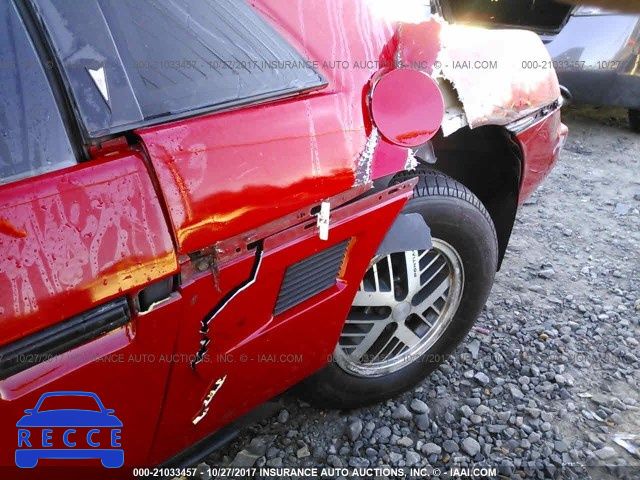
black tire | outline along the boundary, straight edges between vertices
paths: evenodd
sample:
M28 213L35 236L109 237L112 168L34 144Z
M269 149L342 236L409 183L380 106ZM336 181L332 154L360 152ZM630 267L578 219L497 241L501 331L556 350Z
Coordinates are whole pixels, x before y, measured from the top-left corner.
M628 114L629 123L632 131L637 132L635 133L640 133L640 110L638 109L629 109Z
M432 237L444 240L456 250L464 268L464 288L460 302L451 322L434 345L415 361L400 369L382 376L364 378L347 372L334 361L304 381L300 386L303 396L317 406L332 408L353 408L382 401L409 389L430 374L464 338L481 312L492 288L498 261L498 244L494 226L488 212L476 196L460 183L442 174L429 171L401 173L394 180L394 184L417 175L421 178L414 191L414 196L404 208L404 213L421 213L431 229Z

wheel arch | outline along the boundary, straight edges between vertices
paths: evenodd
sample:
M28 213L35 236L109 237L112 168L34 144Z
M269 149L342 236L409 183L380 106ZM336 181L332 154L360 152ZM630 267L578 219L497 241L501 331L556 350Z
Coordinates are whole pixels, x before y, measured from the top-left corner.
M496 229L498 241L498 270L500 268L511 234L515 220L522 175L522 154L519 146L513 139L509 131L502 127L490 125L472 129L465 127L445 138L440 132L432 141L435 156L435 163L428 163L418 150L417 157L421 164L419 168L434 170L449 176L463 184L479 198L489 213Z

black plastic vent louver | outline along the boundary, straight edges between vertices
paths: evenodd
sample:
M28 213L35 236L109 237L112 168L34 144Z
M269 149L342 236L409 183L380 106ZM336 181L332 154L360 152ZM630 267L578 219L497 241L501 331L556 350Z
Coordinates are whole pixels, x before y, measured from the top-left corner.
M275 316L305 301L318 293L335 285L336 279L342 265L349 240L344 241L288 267L285 273L274 311Z
M130 310L125 298L120 298L90 310L55 325L32 334L0 348L0 379L3 379L36 365L85 343L127 323L130 319Z

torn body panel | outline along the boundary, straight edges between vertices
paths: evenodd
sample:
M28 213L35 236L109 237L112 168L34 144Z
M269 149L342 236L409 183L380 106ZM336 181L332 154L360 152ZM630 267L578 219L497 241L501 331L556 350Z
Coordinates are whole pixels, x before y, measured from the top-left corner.
M380 77L398 67L415 67L438 80L447 113L442 128L446 135L468 123L472 128L489 124L505 125L559 98L559 90L553 70L526 70L522 65L523 51L529 57L548 56L536 35L515 31L489 31L468 27L452 26L434 19L418 24L397 24L395 32L388 24L374 20L361 1L338 2L334 7L316 2L306 2L293 9L278 0L255 4L282 34L313 61L328 82L326 89L272 104L268 107L256 106L138 130L158 177L181 255L193 252L257 227L309 204L374 180L416 166L405 145L398 146L379 134L369 112L368 96ZM414 100L416 108L430 119L430 128L408 132L426 140L443 120L441 111L430 104L420 105ZM485 61L486 51L494 51L498 69L473 69L457 67L462 62ZM359 19L346 28L340 17L348 14ZM413 90L403 90L402 94L412 100Z
M0 381L1 427L10 430L26 405L33 405L40 390L73 390L80 386L94 390L133 429L123 442L131 465L148 465L163 461L324 366L330 359L357 289L379 245L412 193L417 179L384 189L390 176L417 166L410 142L400 143L405 134L423 140L438 129L396 132L394 144L374 122L368 101L376 79L397 69L411 69L406 62L416 58L419 75L437 76L447 27L437 22L395 26L368 11L365 0L334 0L310 2L283 0L255 0L246 5L257 10L327 80L311 90L294 88L298 95L235 103L221 111L178 112L180 120L160 108L151 123L125 122L135 131L88 149L91 159L67 169L0 187L0 280L5 276L10 285L0 296L0 344L63 321L67 316L117 298L126 300L132 311L130 322L73 350L73 356L46 361ZM483 90L460 79L446 104L459 118L448 122L453 130L469 120L474 127L496 118L481 97ZM427 225L400 220L380 252L427 247ZM527 171L542 170L549 151L542 135L562 134L560 123L545 123L539 130L517 133L524 153L537 156ZM140 291L168 278L167 296L140 315ZM111 107L139 110L111 87L116 83L108 67L104 73ZM93 94L86 98L103 107L102 84L80 69ZM454 38L448 52L459 60L463 45ZM440 90L456 81L440 75ZM414 107L424 112L431 107L425 98ZM397 93L411 98L412 90L396 87ZM14 455L7 438L2 451ZM503 121L521 106L511 106ZM482 88L495 89L485 77ZM188 18L185 32L197 23ZM1 460L10 465L14 460L6 455ZM428 157L436 159L432 145ZM379 178L376 191L370 187Z
M237 418L268 398L280 393L327 363L335 347L345 318L361 279L383 237L412 193L416 178L332 210L329 241L320 240L314 218L293 226L263 240L259 268L251 268L257 259L254 253L248 253L219 264L217 274L225 292L217 294L212 281L212 273L204 273L183 284L180 291L188 306L177 342L175 355L193 357L202 339L202 318L208 318L206 335L210 340L200 362L194 368L183 362L175 364L171 374L164 410L167 414L161 419L157 438L163 438L153 449L151 462L159 462ZM274 310L287 268L345 241L349 243L339 273L332 286L279 314L275 314ZM212 390L212 382L225 376L224 388L217 390L214 403L205 406ZM194 424L194 419L203 415L203 405L209 412ZM220 307L210 310L211 300Z
M484 125L506 125L541 108L554 102L560 97L559 84L548 53L539 37L532 32L516 30L492 30L456 25L446 25L442 30L442 49L438 58L440 69L436 74L452 82L464 107L467 120L472 129ZM533 68L536 64L547 68Z
M403 25L399 28L398 57L403 66L422 69L438 80L445 100L445 117L443 123L443 132L446 136L467 124L472 128L487 125L506 125L558 100L560 96L559 84L548 53L538 36L528 31L512 30L488 30L481 28L459 25L451 25L439 19L433 18L427 22L415 25ZM451 86L457 95L457 99L452 96Z

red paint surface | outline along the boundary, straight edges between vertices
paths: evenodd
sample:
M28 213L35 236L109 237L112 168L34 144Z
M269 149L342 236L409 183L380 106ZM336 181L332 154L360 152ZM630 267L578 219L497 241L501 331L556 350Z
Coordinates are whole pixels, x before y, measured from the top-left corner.
M203 117L138 132L144 140L164 194L181 253L189 253L212 245L218 241L236 235L351 187L355 179L353 169L359 151L365 143L364 131L346 131L342 129L340 115L331 94L304 100L291 100L267 107L259 107ZM313 123L314 135L310 135L309 121Z
M404 24L397 30L396 37L398 55L403 67L410 68L417 68L429 74L433 73L433 68L441 48L441 42L440 35L442 24L432 18L430 21L417 24Z
M550 172L558 159L568 134L568 129L561 121L561 115L559 109L546 119L522 132L516 136L521 148L523 161L522 170L522 176L519 200L520 205L527 199Z
M209 324L207 335L211 340L204 360L196 365L195 371L186 363L175 364L171 374L167 398L150 461L159 462L240 416L264 401L278 394L326 364L335 347L347 313L361 279L380 241L411 193L409 188L404 194L370 209L341 207L351 214L332 225L328 241L320 240L315 228L305 229L303 225L266 239L259 269L254 283L233 297ZM351 240L338 285L275 317L273 311L285 270L290 265L346 239ZM183 286L181 292L187 305L175 353L188 355L199 349L201 320L228 292L227 287L217 294L213 292L211 275L206 275ZM234 278L228 285L246 280L255 256L251 255L244 259L221 267L218 274L221 279ZM227 375L225 382L213 399L209 414L195 426L191 421L202 409L203 401L216 380Z
M299 2L294 9L288 0L275 0L254 5L280 32L304 54L314 61L329 83L325 89L299 98L144 129L137 132L144 140L164 194L181 253L191 252L255 227L351 187L354 182L354 168L365 144L370 124L369 113L363 106L363 98L369 91L369 81L382 65L389 65L391 57L388 45L392 38L392 28L380 19L374 19L361 1L350 1L327 4L323 2ZM401 171L406 161L406 151L394 151L384 157L383 170Z
M18 433L16 423L24 414L24 409L33 408L43 393L53 391L83 390L96 393L106 408L115 409L115 414L123 423L121 439L127 465L148 465L149 450L160 414L164 391L169 372L178 324L182 316L181 301L177 300L164 305L156 311L135 319L131 327L123 327L58 357L15 375L0 382L0 428L4 434L0 440L0 465L5 466L13 465ZM32 478L42 478L41 466L82 465L82 461L41 460L32 472ZM103 468L98 460L91 460L83 463L97 467L99 473Z
M146 167L139 156L130 153L114 155L107 161L97 161L0 187L0 215L13 229L0 231L0 344L5 344L90 309L115 297L133 294L153 281L177 271L177 262L170 234ZM128 462L142 464L146 462L148 451L138 446L151 444L171 363L159 360L160 355L171 355L182 304L176 299L141 317L134 317L132 322L88 343L0 381L0 430L6 433L0 440L0 465L14 465L14 453L17 443L16 423L27 407L32 409L43 392L66 390L87 390L97 393L107 408L114 408L124 424L122 439ZM43 461L39 465L55 465L54 460ZM99 466L99 460L89 464ZM14 235L15 230L25 235Z
M142 158L127 154L113 157L108 161L81 165L62 171L36 177L0 187L0 217L4 225L11 226L0 230L0 308L0 346L89 309L135 288L141 288L152 281L177 271L177 262L169 232L157 197Z

